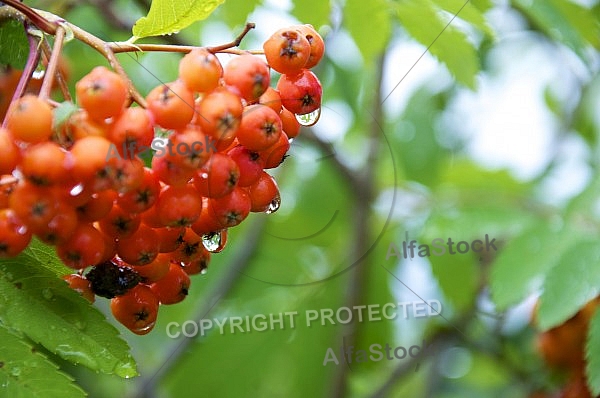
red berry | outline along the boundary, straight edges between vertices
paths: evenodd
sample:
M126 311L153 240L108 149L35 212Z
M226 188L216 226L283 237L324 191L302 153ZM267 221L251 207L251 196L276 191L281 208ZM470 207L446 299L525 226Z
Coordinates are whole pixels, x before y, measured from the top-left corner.
M120 238L117 242L117 253L120 258L127 263L133 265L144 265L150 263L158 256L159 252L160 244L157 233L151 228L142 224L132 235L125 238Z
M305 36L300 30L292 28L284 28L278 30L269 37L263 45L265 56L269 65L278 72L284 74L292 74L300 72L305 66L311 54L311 45Z
M70 274L63 277L62 279L66 281L69 285L69 287L77 292L91 303L95 302L95 295L92 290L90 281L83 276L79 274Z
M251 212L264 212L273 207L274 211L279 206L280 198L279 190L275 179L267 173L263 171L258 181L251 186L249 190L251 201Z
M90 73L82 78L76 85L76 92L78 101L82 108L86 110L90 118L99 121L112 117L118 116L125 108L128 97L128 86L126 81L118 74L107 69L106 67L98 66L93 69Z
M282 75L277 85L279 91L281 96L283 106L293 113L299 115L311 113L321 107L322 87L317 77L310 70L305 70L295 75Z
M168 304L173 304L183 301L187 295L190 285L190 279L187 273L183 269L182 267L176 264L170 264L169 272L162 278L150 285L151 289L158 298L161 304L170 305Z
M184 56L179 64L179 76L189 89L196 92L205 93L210 91L217 87L223 74L223 69L219 61L216 56L205 49L201 48L197 48Z
M234 189L231 193L223 197L216 199L209 199L209 210L219 223L221 227L220 229L232 227L237 225L243 221L248 215L251 209L251 200L249 195L244 188L239 187Z
M252 102L258 99L267 89L270 83L270 75L268 66L264 61L254 55L244 54L233 59L225 66L224 73L224 80L227 85L234 87L239 91L241 97L248 102Z
M135 334L142 335L149 333L154 327L157 317L159 305L159 300L152 290L147 285L139 284L123 295L111 299L111 312L116 319Z

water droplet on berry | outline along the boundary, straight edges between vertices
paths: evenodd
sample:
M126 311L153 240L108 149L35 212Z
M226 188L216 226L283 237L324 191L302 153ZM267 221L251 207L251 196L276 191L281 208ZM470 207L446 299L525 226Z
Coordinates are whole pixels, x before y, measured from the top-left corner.
M295 115L298 122L303 126L311 126L317 123L320 117L321 113L321 108L319 108L314 111L306 114L300 115L297 114Z
M49 288L45 288L43 289L42 290L42 296L47 300L49 300L53 298L53 294L51 289Z
M274 213L280 208L281 202L281 198L279 194L277 194L277 195L269 205L267 209L266 209L264 213L266 214L270 214Z
M202 244L208 251L212 253L216 253L220 252L224 249L226 241L226 236L227 232L226 230L222 230L217 232L212 232L208 234L204 234L202 237Z
M75 185L69 192L70 195L72 196L76 196L83 192L84 186L82 183Z

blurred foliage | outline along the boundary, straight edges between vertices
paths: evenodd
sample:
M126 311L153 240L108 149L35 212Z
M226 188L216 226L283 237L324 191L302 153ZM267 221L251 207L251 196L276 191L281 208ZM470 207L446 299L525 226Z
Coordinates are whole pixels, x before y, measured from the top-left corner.
M260 24L242 45L264 38L279 26L293 21L313 24L326 38L327 55L317 71L324 86L324 128L311 128L293 142L291 155L278 174L284 203L274 215L257 215L230 233L228 249L212 259L208 274L193 279L189 298L179 305L162 308L155 331L145 337L134 336L112 320L97 319L98 336L111 336L113 323L130 346L141 377L129 379L94 372L60 355L34 333L43 321L50 328L61 310L55 308L29 325L16 325L3 312L0 316L0 356L12 366L0 367L2 387L20 356L27 356L33 369L27 376L64 387L64 396L81 396L80 391L29 346L37 347L92 397L179 397L183 396L252 397L524 397L534 390L557 390L565 380L545 368L532 342L536 333L564 322L600 292L598 237L599 155L600 109L599 47L600 2L588 7L571 0L514 0L507 2L487 0L404 0L348 1L294 0L277 7L274 2L227 0L205 19L189 26L176 35L155 38L154 42L214 43L216 33L227 34L220 42L229 42L248 20ZM554 152L543 169L531 178L521 178L507 168L487 169L472 158L461 122L448 117L462 96L478 92L484 80L519 62L521 54L511 54L511 62L499 65L491 60L494 51L527 35L558 60L569 59L560 67L577 75L574 97L557 96L549 89L539 94L559 127L551 131ZM105 40L126 40L135 21L147 13L151 1L36 1L27 3L58 14ZM441 316L417 318L410 310L406 319L399 309L396 319L332 324L320 318L307 326L306 311L434 299L443 303ZM582 189L562 201L548 199L545 187L558 168L559 155L569 139L583 145L589 158L582 161L588 176ZM407 236L421 244L439 238L470 242L487 236L497 239L498 250L408 259L389 257L390 242L400 247ZM143 95L160 82L176 79L179 54L119 54L127 71ZM426 341L435 345L431 356L345 364L339 354L343 345L366 350L373 344L408 347ZM219 331L215 319L296 312L295 324L263 331ZM63 50L71 69L71 85L96 65L108 63L92 49L72 41ZM82 305L60 285L44 264L33 261L18 275L37 272L44 277L30 286L39 293L50 285L73 312ZM600 316L595 315L587 343L588 378L596 393L600 388ZM205 336L168 338L168 325L212 319L213 327ZM419 82L384 82L385 71L409 80L426 62L435 64L436 73ZM405 69L390 60L394 50L415 48ZM394 109L385 108L389 88L407 97ZM20 299L3 273L0 288L3 298ZM531 303L540 295L537 328L530 325ZM43 298L19 317L30 319L43 310ZM341 364L322 364L329 347L337 354ZM509 15L517 21L505 28L497 15ZM0 54L10 51L0 29ZM108 315L107 301L99 300L95 306ZM17 396L10 390L0 388L0 396ZM53 337L74 340L76 336L67 333ZM118 339L99 340L107 348ZM7 306L6 299L0 298L0 314ZM79 332L82 341L91 336L84 330ZM315 145L314 135L326 145ZM347 113L337 113L343 103Z

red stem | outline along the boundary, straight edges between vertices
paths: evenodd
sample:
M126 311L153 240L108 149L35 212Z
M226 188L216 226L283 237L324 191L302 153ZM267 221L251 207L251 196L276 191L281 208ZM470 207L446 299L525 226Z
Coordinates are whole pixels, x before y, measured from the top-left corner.
M47 20L31 8L17 0L3 0L3 3L17 10L26 16L29 21L38 28L48 34L53 35L56 33L57 25Z

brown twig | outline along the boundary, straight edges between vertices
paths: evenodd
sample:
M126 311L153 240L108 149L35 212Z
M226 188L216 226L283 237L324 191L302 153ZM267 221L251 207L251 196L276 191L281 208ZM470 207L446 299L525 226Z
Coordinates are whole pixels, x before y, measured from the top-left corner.
M220 52L231 48L238 47L243 39L249 32L251 30L255 28L255 23L247 23L244 29L232 42L217 46L207 47L207 51L214 53Z

